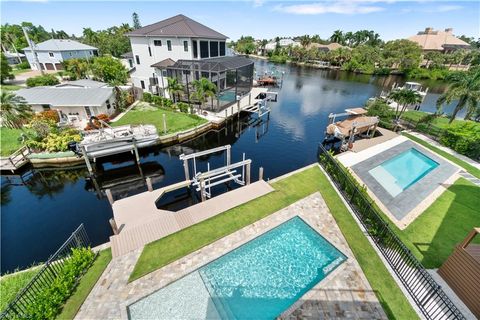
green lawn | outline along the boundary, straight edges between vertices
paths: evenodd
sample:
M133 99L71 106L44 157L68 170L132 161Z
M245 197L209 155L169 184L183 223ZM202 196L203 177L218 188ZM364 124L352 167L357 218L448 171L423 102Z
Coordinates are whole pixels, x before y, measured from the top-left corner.
M4 275L0 280L0 310L4 310L10 301L14 299L18 292L37 274L40 269L41 268L35 267L25 271L18 272L8 275Z
M150 124L155 125L160 135L164 135L163 118L163 113L166 116L167 134L173 133L189 129L207 122L208 121L197 116L173 111L169 109L166 109L149 106L146 103L142 102L116 122L112 123L113 126L117 126L129 124Z
M397 232L404 243L407 244L412 251L426 268L439 268L451 253L456 245L462 241L473 228L480 226L480 213L478 209L480 196L480 188L467 180L460 178L451 186L428 208L412 223L403 231L397 230Z
M422 118L429 113L424 112L422 111L418 111L410 110L405 112L402 116L403 119L408 120L415 122L419 121ZM447 117L439 117L434 119L430 125L433 127L440 129L446 129L449 125L449 118ZM465 122L465 120L456 119L451 123L454 124L460 124ZM480 128L480 124L477 123L472 121L468 121L478 125Z
M90 268L87 272L81 279L79 284L75 290L73 294L66 302L63 307L61 313L57 317L57 319L73 319L83 303L87 297L102 274L105 269L108 265L112 258L111 248L100 251L98 256Z
M449 153L442 150L434 146L429 143L414 136L405 132L402 133L402 134L412 140L418 143L440 155L458 165L474 176L480 179L480 170L473 166Z
M12 69L12 73L13 75L17 75L31 71L31 69Z
M317 191L321 193L361 267L384 309L390 319L418 319L418 317L357 224L325 176L318 168L314 167L296 174L272 184L276 191L227 211L214 217L164 238L149 244L145 247L130 277L130 281L137 279L213 242L289 205Z
M0 87L0 92L1 90L12 91L18 90L24 88L26 88L21 86L16 85L12 85L2 84Z
M0 130L0 155L3 156L8 156L12 153L17 150L21 147L21 142L18 140L23 130L19 129L11 129L3 127L1 127Z

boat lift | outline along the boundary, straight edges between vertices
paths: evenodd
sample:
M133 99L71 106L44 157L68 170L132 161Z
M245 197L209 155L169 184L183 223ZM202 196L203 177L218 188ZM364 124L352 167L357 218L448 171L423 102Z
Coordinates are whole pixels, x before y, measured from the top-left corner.
M250 184L251 159L245 159L245 152L243 155L243 160L232 164L231 161L231 146L229 145L219 147L186 155L184 154L180 155L179 159L183 161L185 176L186 181L191 181L191 186L193 186L197 192L200 192L202 202L212 197L211 188L217 185L231 181L243 186ZM196 158L223 151L225 152L226 162L225 166L213 169L210 168L210 163L207 163L207 171L205 172L197 171ZM192 177L190 177L189 160L192 160L194 171ZM236 171L241 170L241 172Z
M242 110L251 113L257 113L259 118L265 115L269 115L271 108L272 107L268 106L268 101L271 101L276 102L278 97L278 92L266 92L261 100L257 102L257 103Z

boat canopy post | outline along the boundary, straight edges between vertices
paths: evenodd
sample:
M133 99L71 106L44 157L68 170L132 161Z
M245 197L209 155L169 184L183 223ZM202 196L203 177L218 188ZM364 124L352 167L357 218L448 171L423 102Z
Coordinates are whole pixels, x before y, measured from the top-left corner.
M83 156L84 157L87 168L91 176L93 174L93 170L88 156L86 151L85 146L82 146L81 148Z

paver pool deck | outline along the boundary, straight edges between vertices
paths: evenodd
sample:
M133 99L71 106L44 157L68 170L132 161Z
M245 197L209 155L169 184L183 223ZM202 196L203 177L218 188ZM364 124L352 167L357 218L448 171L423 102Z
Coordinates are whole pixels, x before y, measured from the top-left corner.
M271 215L233 233L135 281L128 283L128 279L142 250L138 249L127 254L113 259L78 312L76 319L128 319L127 306L177 280L193 271L279 225L295 216L299 216L326 239L347 256L347 260L310 290L306 294L283 313L280 318L287 319L388 319L360 267L322 197L317 192Z

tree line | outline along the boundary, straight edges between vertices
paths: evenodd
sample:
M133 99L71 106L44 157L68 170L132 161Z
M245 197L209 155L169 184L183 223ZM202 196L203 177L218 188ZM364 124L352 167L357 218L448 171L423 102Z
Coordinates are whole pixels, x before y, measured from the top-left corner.
M331 66L340 68L347 71L369 74L379 74L402 73L414 78L445 79L450 72L451 66L464 65L476 66L480 65L480 39L469 38L465 36L459 37L471 44L473 50L457 50L451 53L430 52L423 54L422 48L414 42L404 39L388 41L383 41L378 34L371 30L362 30L355 32L344 32L336 29L328 39L322 39L317 35L305 35L294 38L301 46L281 47L279 36L273 40L276 44L274 51L266 52L265 48L269 41L265 39L256 42L251 36L243 36L236 42L230 44L238 52L248 54L261 53L268 56L271 61L282 63L289 61L300 63L315 63L319 61L326 62ZM314 44L340 43L343 47L331 51L319 50ZM420 68L422 61L426 64Z

